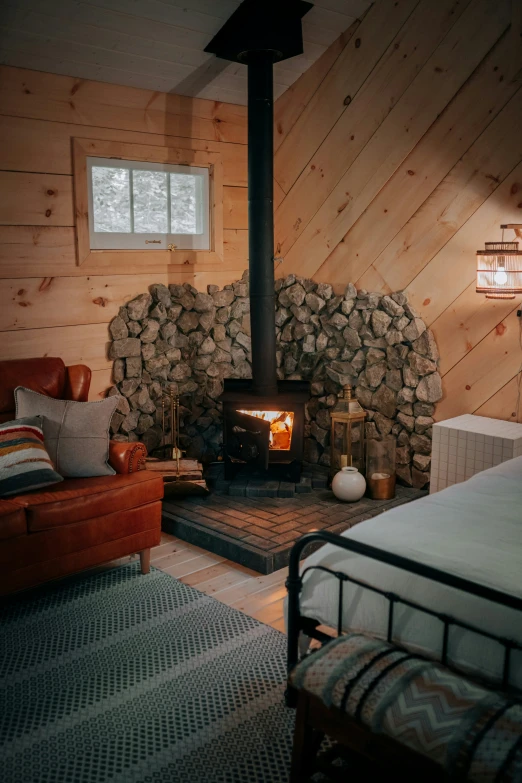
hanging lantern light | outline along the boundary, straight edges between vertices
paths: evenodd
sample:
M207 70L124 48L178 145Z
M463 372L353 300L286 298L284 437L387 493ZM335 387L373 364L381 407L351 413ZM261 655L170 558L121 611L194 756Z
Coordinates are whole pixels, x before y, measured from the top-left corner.
M504 229L514 229L517 237L522 237L522 224L505 224L500 226L503 231L501 242L485 242L485 250L477 250L477 282L476 291L491 299L514 299L517 294L522 294L522 251L517 240L508 242L504 241Z

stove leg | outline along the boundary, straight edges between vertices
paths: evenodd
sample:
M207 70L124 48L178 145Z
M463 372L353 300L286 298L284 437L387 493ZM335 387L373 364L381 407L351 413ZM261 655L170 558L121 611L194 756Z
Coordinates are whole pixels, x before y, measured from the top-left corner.
M288 466L288 471L289 481L293 483L299 483L301 476L301 471L302 467L300 461L295 460Z
M241 470L245 468L245 465L241 464L233 463L225 458L224 467L224 477L225 481L233 481L237 475Z

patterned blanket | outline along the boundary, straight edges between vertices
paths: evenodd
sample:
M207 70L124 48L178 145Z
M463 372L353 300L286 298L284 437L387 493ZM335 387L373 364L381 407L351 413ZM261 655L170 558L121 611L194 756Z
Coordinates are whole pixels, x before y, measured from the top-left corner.
M522 704L478 685L440 665L381 641L359 634L350 634L325 645L322 649L309 655L292 671L291 682L297 689L304 690L320 698L326 706L335 706L376 733L381 733L437 762L455 781L505 781L522 783Z

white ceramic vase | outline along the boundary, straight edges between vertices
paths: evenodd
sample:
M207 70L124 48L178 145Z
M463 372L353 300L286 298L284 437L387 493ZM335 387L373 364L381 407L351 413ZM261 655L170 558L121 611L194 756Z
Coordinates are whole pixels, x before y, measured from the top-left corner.
M350 502L358 501L364 495L366 488L366 481L357 468L349 466L350 467L343 467L334 477L332 483L332 490L335 496L340 500Z

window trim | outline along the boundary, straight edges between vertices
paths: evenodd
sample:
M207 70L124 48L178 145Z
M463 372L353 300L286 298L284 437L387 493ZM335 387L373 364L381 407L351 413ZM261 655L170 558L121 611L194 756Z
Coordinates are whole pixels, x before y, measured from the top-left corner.
M187 265L223 262L223 184L221 153L161 146L77 138L73 138L73 161L77 262L80 265L104 255L104 261L116 265L129 263L132 255L140 254L138 262L146 264ZM128 249L122 250L100 249L91 249L90 242L89 215L89 193L88 182L87 159L95 157L133 161L140 161L160 164L187 165L208 169L210 190L209 199L210 208L209 223L210 250L187 249Z

